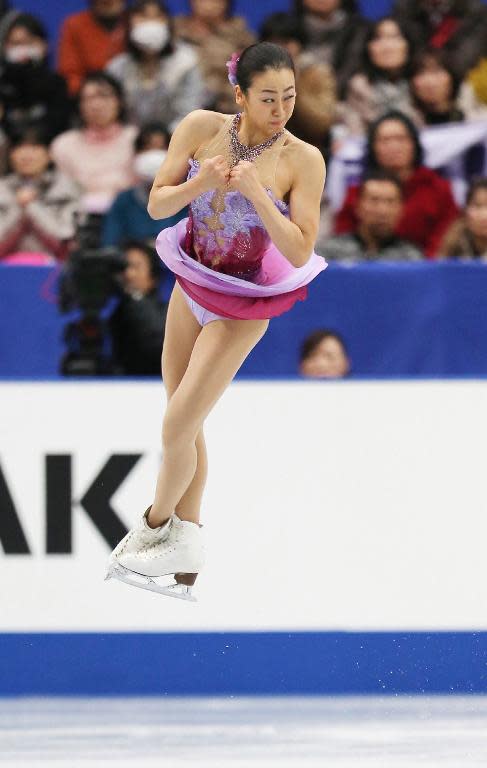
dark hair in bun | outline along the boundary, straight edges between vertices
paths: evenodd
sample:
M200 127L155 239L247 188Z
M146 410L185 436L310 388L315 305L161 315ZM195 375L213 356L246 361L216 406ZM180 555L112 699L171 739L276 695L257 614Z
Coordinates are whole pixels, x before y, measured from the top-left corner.
M260 42L247 47L241 54L237 65L236 74L237 82L243 92L247 92L252 83L253 77L257 74L262 73L269 69L289 69L295 74L295 67L292 58L287 50L278 45L268 42Z

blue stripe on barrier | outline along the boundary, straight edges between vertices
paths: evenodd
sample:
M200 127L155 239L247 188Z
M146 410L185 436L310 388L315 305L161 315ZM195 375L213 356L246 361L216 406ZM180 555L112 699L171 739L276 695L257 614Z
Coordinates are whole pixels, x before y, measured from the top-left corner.
M487 632L315 632L293 633L212 633L7 633L0 635L0 695L126 695L377 694L414 693L487 693Z

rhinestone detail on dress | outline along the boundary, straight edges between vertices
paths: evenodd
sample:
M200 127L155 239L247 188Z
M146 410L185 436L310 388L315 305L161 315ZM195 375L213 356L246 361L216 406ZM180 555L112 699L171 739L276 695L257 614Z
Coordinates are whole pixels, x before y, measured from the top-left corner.
M252 280L259 272L263 254L270 241L264 226L252 203L238 191L229 191L220 199L215 200L215 190L209 190L191 201L184 250L198 261L211 269L245 279ZM283 216L289 217L289 208L285 202L275 197L270 189L266 188L267 193ZM191 158L188 178L195 177L201 165ZM217 226L213 224L217 208ZM221 208L214 203L222 202Z

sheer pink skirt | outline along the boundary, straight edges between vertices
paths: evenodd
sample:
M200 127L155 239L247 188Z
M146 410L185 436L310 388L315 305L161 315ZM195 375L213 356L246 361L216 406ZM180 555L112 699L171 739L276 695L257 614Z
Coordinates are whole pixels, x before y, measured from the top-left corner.
M272 243L265 251L259 273L250 281L210 269L185 252L182 246L185 237L187 219L183 219L174 226L162 230L156 240L157 251L162 261L175 275L178 282L187 295L204 308L223 317L233 319L267 319L278 316L288 310L299 300L304 300L307 295L307 286L327 265L326 261L314 252L303 267L294 267Z

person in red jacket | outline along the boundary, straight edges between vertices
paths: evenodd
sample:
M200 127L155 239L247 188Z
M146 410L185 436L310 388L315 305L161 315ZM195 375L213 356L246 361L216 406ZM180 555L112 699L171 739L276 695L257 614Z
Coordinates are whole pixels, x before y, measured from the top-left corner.
M88 10L67 16L61 29L58 56L58 70L66 79L70 94L76 96L86 76L92 72L104 69L109 60L126 49L126 0L88 0Z
M433 170L422 165L423 153L415 126L405 115L395 110L385 114L372 124L369 131L365 161L365 172L381 169L394 173L402 183L404 194L404 209L396 230L397 235L418 245L429 259L436 257L440 243L446 231L458 215L458 208L453 197L450 183ZM353 231L356 227L356 209L359 186L351 186L341 209L337 214L335 222L335 230L337 234Z

